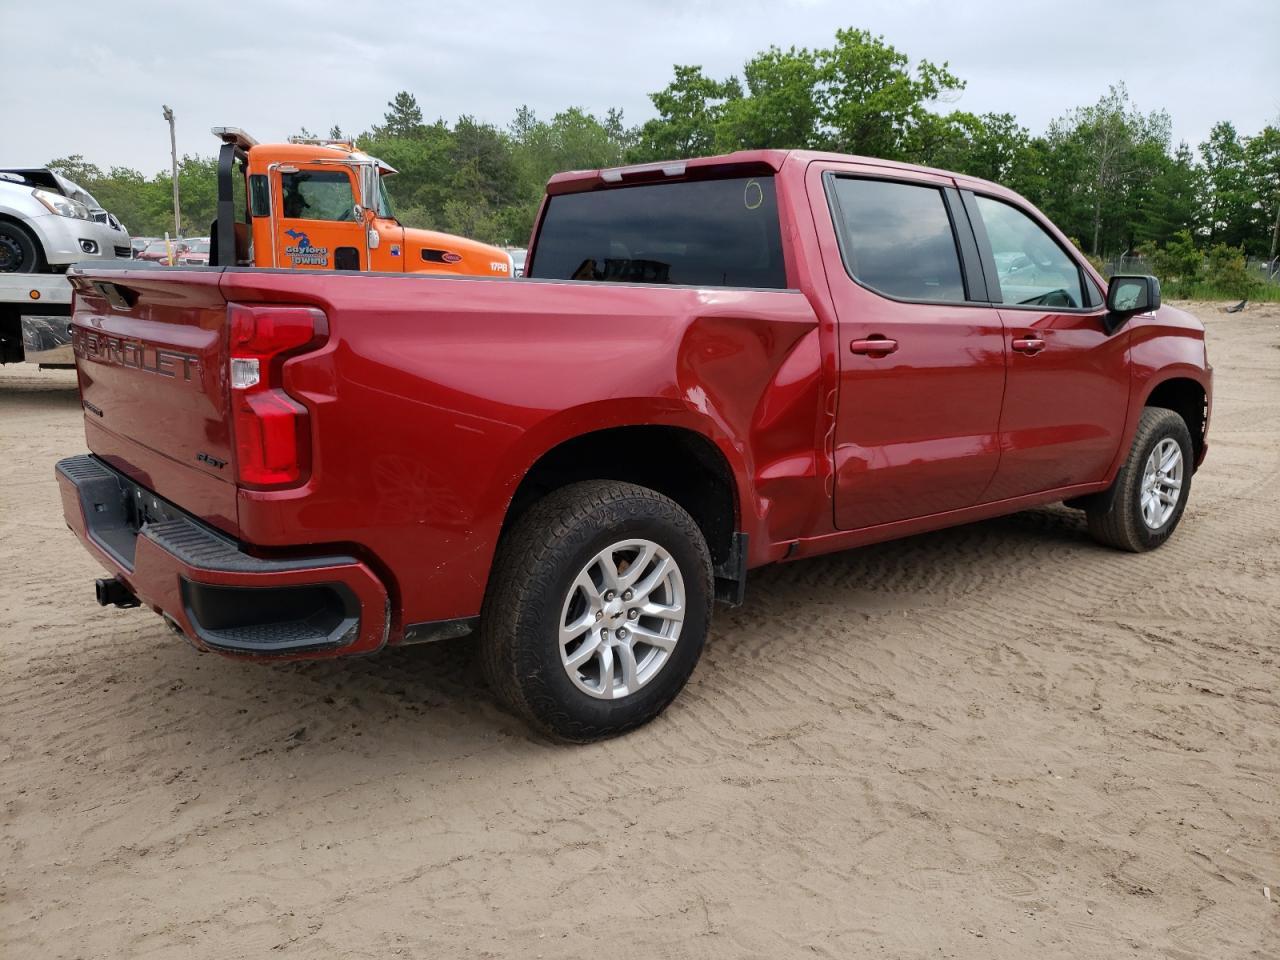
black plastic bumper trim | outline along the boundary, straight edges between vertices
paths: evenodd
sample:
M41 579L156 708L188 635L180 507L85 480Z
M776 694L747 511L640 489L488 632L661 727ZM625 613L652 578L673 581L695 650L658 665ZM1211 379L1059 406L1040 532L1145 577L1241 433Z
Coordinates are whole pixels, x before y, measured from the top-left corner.
M424 643L450 639L467 635L475 630L479 622L479 616L468 617L411 624L406 627L402 645Z
M360 621L358 600L344 584L324 583L270 587L248 587L215 585L193 581L183 577L181 582L184 611L199 640L211 648L222 651L258 655L283 655L343 647L358 639Z

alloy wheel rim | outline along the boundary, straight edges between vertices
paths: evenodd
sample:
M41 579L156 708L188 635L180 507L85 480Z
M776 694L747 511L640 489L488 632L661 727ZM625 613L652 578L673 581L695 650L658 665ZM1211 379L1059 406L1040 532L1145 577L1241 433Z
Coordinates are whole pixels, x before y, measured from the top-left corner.
M573 580L562 605L558 643L563 669L577 688L595 699L614 700L632 695L652 681L670 661L685 619L685 586L679 566L667 550L651 540L638 538L619 541L601 550L585 564Z
M1155 446L1147 458L1140 489L1140 507L1145 525L1152 530L1160 530L1172 516L1180 499L1184 473L1184 459L1180 445L1174 439L1166 437Z

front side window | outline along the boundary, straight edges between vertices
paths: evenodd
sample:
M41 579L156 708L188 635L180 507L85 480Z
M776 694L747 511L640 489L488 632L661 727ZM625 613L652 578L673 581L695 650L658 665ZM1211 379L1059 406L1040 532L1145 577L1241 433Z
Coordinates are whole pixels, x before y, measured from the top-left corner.
M302 170L294 172L281 173L282 210L284 218L337 221L353 221L355 200L350 176L344 171Z
M915 301L964 302L966 297L954 232L941 191L935 187L887 181L838 177L831 182L834 215L846 266L853 279L889 297Z
M758 177L666 182L558 195L549 199L527 275L535 278L785 289L786 279L773 177Z
M999 302L1009 305L1073 308L1084 306L1080 268L1038 223L1017 208L1001 201L979 195L976 200L991 246L1001 295Z

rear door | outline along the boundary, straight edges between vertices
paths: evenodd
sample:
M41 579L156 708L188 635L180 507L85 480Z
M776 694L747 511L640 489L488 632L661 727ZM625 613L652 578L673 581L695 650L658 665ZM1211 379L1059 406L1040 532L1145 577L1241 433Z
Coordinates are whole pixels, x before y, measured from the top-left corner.
M987 301L975 242L953 180L921 172L886 175L885 168L856 165L816 165L810 169L809 184L831 292L838 318L840 376L834 442L836 475L835 520L837 528L854 529L958 509L978 503L996 471L999 457L998 430L1005 374L1004 331L998 311Z
M354 170L342 164L299 164L274 164L271 173L274 202L274 224L275 264L280 267L298 269L337 269L368 270L368 247L364 224L355 222L355 209L359 196Z
M964 199L973 219L981 250L988 264L989 290L996 301L1008 335L1008 375L1000 427L1001 456L999 468L986 499L997 500L1104 479L1119 447L1127 414L1129 388L1127 327L1112 335L1105 332L1103 296L1076 258L1030 210L1007 200L965 192Z

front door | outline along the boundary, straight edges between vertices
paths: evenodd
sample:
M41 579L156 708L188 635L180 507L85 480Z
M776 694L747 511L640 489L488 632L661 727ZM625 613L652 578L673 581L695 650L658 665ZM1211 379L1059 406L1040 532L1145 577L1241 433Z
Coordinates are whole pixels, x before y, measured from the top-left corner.
M368 256L364 225L356 220L357 191L353 171L341 164L302 164L276 165L273 171L275 265L285 268L367 270Z
M1078 263L1029 212L1003 200L979 195L966 198L979 221L979 240L988 250L1000 290L989 284L1008 333L1008 373L1000 430L1002 453L997 474L985 499L998 500L1104 479L1121 443L1129 398L1128 331L1106 334L1101 293Z
M977 251L955 187L949 179L919 173L899 179L844 174L841 168L826 171L822 186L830 219L825 224L819 204L813 204L821 236L832 224L839 250L826 257L828 279L837 313L840 376L835 428L835 525L842 529L855 529L956 510L979 502L995 473L999 458L998 429L1005 375L1004 330L997 309L985 302Z

